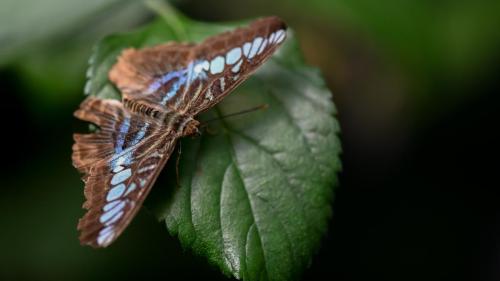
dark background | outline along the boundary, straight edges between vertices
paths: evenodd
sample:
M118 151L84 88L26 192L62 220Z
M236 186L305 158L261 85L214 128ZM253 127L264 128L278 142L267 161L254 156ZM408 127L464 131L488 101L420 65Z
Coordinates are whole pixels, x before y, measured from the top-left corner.
M334 214L320 250L303 276L302 280L500 280L500 248L497 135L499 115L500 26L498 1L349 1L345 0L273 1L185 0L172 3L185 14L200 21L228 21L278 14L296 31L308 63L319 67L332 91L342 129L343 167L333 206ZM143 210L120 239L108 249L97 251L78 245L76 223L82 214L83 184L71 164L71 133L84 127L71 116L83 97L86 62L97 39L112 32L128 30L149 20L153 15L138 1L107 1L105 5L92 1L19 1L5 0L0 3L0 70L1 99L0 107L2 158L0 170L0 280L119 280L148 279L177 280L192 278L225 279L217 270L185 250L147 210Z

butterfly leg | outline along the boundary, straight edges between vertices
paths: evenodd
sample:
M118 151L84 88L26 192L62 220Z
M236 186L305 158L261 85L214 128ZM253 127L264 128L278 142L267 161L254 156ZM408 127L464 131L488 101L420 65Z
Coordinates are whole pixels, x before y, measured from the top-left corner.
M179 167L180 158L182 151L182 145L180 140L179 142L178 151L176 161L176 179L177 187L180 187Z

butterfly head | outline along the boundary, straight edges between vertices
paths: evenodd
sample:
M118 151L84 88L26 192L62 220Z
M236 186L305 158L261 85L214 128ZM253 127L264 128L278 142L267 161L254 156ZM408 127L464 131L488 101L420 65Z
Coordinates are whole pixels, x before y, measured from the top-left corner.
M198 127L200 124L200 122L194 119L190 119L186 124L183 129L182 134L183 136L187 136L195 134L199 134L199 130Z

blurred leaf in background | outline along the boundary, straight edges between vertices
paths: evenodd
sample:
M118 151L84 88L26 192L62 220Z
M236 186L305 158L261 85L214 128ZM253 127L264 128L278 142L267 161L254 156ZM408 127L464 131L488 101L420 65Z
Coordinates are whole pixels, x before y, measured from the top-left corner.
M53 0L41 1L25 1L3 0L0 7L0 66L5 65L9 66L18 73L26 89L23 93L28 105L34 105L32 110L42 116L49 112L77 99L77 95L70 93L82 93L83 82L85 78L84 73L91 50L92 45L103 36L109 33L127 29L146 20L151 14L140 1L118 0L94 1Z

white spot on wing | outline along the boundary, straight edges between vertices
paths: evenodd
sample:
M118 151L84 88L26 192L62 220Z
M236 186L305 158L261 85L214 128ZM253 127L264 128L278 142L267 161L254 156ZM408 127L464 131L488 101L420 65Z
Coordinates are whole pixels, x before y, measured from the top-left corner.
M211 91L211 88L209 88L205 95L205 98L211 101L212 101L214 97Z
M248 57L251 46L251 44L252 43L248 42L244 44L243 47L243 52L246 57Z
M154 157L160 158L163 157L163 154L158 152L159 151L154 151L147 159Z
M277 33L275 41L277 42L275 43L281 43L284 39L286 34L285 30L280 30L275 33Z
M243 60L240 60L236 65L231 68L233 69L231 69L233 73L238 73L240 70L240 68L242 64Z
M224 57L220 56L215 57L210 63L210 70L211 74L217 74L222 72L224 68L225 63L224 62Z
M219 78L221 90L224 91L225 89L225 81L224 77L220 77L222 78Z
M267 45L268 41L269 40L265 39L264 40L257 53L257 54L261 54L263 52Z
M152 170L156 167L156 164L151 164L153 165L149 165L145 167L143 167L136 171L140 174L147 171Z
M98 240L97 238L97 243L102 246L108 244L114 237L114 232L110 232L103 235L99 235Z
M106 212L113 208L114 207L121 202L119 201L121 200L117 200L106 204L103 208L103 211Z
M117 160L115 165L118 165L116 166L124 164L126 161L126 157L124 156L120 156Z
M104 224L107 226L114 224L115 222L119 220L124 213L125 212L121 211L119 213L114 216L115 217L111 218L112 219L108 221Z
M262 37L256 37L253 42L252 47L248 56L249 59L253 58L256 54L262 42Z
M274 43L274 40L276 36L276 33L272 33L269 37L269 43Z
M120 165L116 166L113 170L113 173L116 173L124 169L124 167Z
M99 236L103 236L113 231L114 226L108 226L104 228L99 232Z
M240 58L242 53L241 48L237 47L229 51L226 56L226 63L231 65L237 62Z
M203 68L203 70L208 71L210 67L210 63L208 61L204 61L202 66Z
M194 72L198 74L205 70L205 71L209 69L210 65L208 61L204 60L206 61L201 62L194 66Z
M135 183L131 183L128 188L125 194L125 196L127 195L136 189L137 185Z
M114 200L118 198L123 194L125 190L125 185L123 184L119 184L121 185L118 185L109 190L107 195L106 200L109 202Z
M115 216L118 212L122 211L123 207L125 206L125 202L122 201L122 202L110 210L101 215L100 219L98 220L102 223L104 223L107 221L111 218Z
M130 177L131 175L131 169L129 168L115 174L111 180L111 185L115 185L124 181Z

